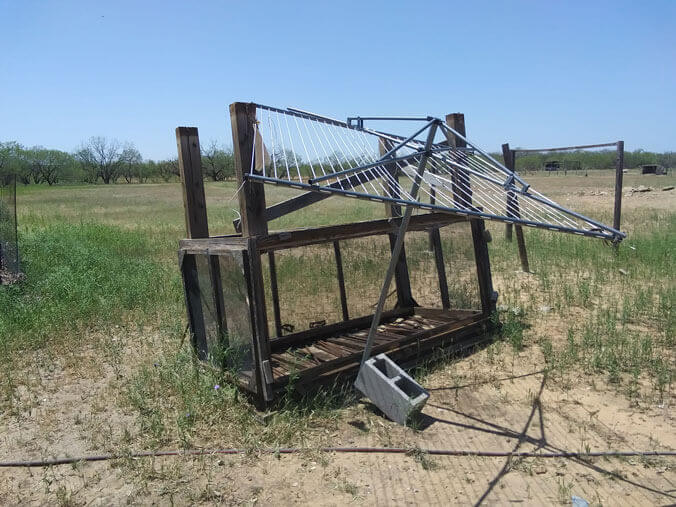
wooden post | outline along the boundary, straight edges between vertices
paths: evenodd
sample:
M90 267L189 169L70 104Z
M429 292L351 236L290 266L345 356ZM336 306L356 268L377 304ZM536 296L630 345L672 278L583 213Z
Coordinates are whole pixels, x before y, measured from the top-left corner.
M238 186L241 186L239 197L242 236L249 239L248 245L249 273L251 295L250 302L253 318L253 347L256 366L255 371L257 391L259 396L258 403L262 407L273 398L271 386L273 380L270 362L270 343L263 280L262 265L257 246L257 237L267 235L268 231L266 216L265 192L263 184L246 178L252 166L255 132L254 128L256 120L256 105L252 103L243 103L237 102L230 105L230 110L234 152L235 172Z
M472 208L472 191L471 191L469 174L461 170L456 170L452 175L452 180L454 203L457 208ZM446 124L464 137L466 137L465 119L463 113L454 113L446 115ZM448 145L454 148L466 148L467 144L465 140L453 135L446 133Z
M435 227L430 230L430 241L432 245L435 257L435 262L437 270L441 301L443 309L450 309L450 299L445 267L442 247L439 228Z
M345 321L349 320L349 316L345 284L341 251L340 248L339 241L335 240L333 243L337 272L337 281L338 279L340 297L343 320Z
M397 295L397 307L412 307L417 306L412 294L409 271L406 258L405 246L402 246L401 252L395 270L395 283ZM397 218L402 217L401 205L385 203L386 215L389 218ZM381 156L389 151L393 146L389 140L379 139L379 151ZM398 181L398 169L395 163L385 164L385 167L396 181ZM388 190L394 198L399 197L399 189L393 184L388 184ZM387 236L389 236L390 248L393 249L396 242L396 234L392 233Z
M515 152L509 148L509 143L502 144L502 150L505 168L506 167L509 169L514 170L515 164ZM512 224L505 224L505 237L508 242L512 242ZM512 206L512 194L508 192L506 207L507 214L509 217L510 209Z
M482 311L486 315L493 313L496 308L496 299L493 289L489 255L486 237L484 220L480 219L472 219L470 220L477 271Z
M181 272L184 290L184 294L192 343L194 349L199 359L205 361L208 357L208 348L205 323L203 312L198 272L196 262L196 256L191 254L179 254L179 265Z
M209 237L207 212L202 171L198 129L193 127L177 127L176 134L179 168L182 184L187 238L193 239ZM202 293L200 289L196 259L194 255L186 255L180 259L180 264L184 286L188 316L194 346L200 359L207 359L210 353L203 310ZM208 262L211 285L215 306L219 344L224 337L227 329L220 275L220 266L218 258L209 256Z
M187 238L209 238L205 193L204 189L198 133L198 129L194 127L177 127L176 136L178 151L178 159L180 175L182 183Z
M621 207L623 183L624 159L624 141L617 141L617 148L616 170L615 187L615 194L614 213L613 228L619 231L621 224Z
M274 316L276 337L281 337L283 334L279 298L277 278L276 263L274 251L269 251L268 253L270 285Z
M254 137L254 125L256 121L256 105L252 103L236 103L230 104L231 121L233 140L233 146L237 184L242 186L239 197L242 233L243 237L263 235L267 234L268 230L265 214L266 209L264 185L260 182L244 179L251 169L251 163L253 155Z
M523 272L530 272L528 258L522 225L515 224L514 228L516 232L519 255ZM520 211L518 198L514 192L508 192L506 206L506 215L509 217L520 218ZM515 171L515 150L510 150L508 142L502 145L503 156L505 163L505 167L511 171ZM506 224L506 238L511 242L511 224Z

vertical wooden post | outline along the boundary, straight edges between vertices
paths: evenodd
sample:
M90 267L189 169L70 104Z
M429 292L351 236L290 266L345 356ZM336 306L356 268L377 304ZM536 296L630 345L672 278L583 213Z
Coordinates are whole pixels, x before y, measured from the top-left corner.
M205 194L202 171L198 129L194 127L177 127L176 132L179 168L182 185L187 238L208 238L209 236Z
M283 336L278 288L277 277L275 254L274 251L269 251L268 254L269 268L270 282L270 286L272 301L276 336L278 337Z
M341 303L342 315L344 321L349 320L349 316L344 276L342 258L339 242L336 239L333 243L337 272L337 278L339 286L340 299Z
M195 352L200 360L207 360L209 351L208 348L206 330L199 284L199 279L195 255L179 252L179 265L181 272L184 290L184 294L192 343Z
M517 239L517 243L521 264L523 272L530 273L529 262L525 243L525 239L522 226L516 224L515 229Z
M617 141L617 148L616 170L615 187L615 194L614 213L613 228L619 231L621 224L621 207L623 183L624 161L624 141Z
M437 271L440 293L441 302L444 309L450 309L450 299L445 267L442 247L439 228L435 227L430 230L430 241L432 245L435 257L435 262Z
M477 272L482 311L486 315L493 313L496 308L496 298L493 289L489 255L486 237L484 220L480 219L470 219Z
M182 184L187 238L209 238L207 211L202 171L198 129L193 127L177 127L176 132L179 168ZM202 293L199 286L199 279L195 254L180 257L180 265L183 279L189 323L194 346L200 359L207 359L210 353L203 310ZM208 260L209 271L215 307L219 344L225 335L226 325L220 274L219 258L210 256Z
M452 176L452 180L454 203L457 208L472 208L472 191L471 191L469 174L461 170L455 170ZM446 115L446 124L464 137L466 136L465 118L463 113L454 113ZM454 148L466 148L467 144L465 140L454 135L446 134L448 145Z
M525 239L522 226L514 224L514 228L516 232L519 255L523 272L530 272L527 252L525 243ZM520 211L518 199L515 193L510 191L507 195L506 210L506 215L509 217L520 218ZM502 145L503 156L505 163L505 167L511 171L515 171L515 150L510 150L508 142ZM506 224L506 238L511 242L511 224Z
M413 297L410 282L410 276L406 258L405 246L402 246L401 252L394 273L397 296L397 307L413 307L417 305ZM402 213L401 206L397 204L385 203L386 215L389 218L398 218L402 217ZM380 156L388 152L393 146L389 140L379 139L379 150ZM389 172L394 180L398 181L398 169L396 163L385 164L385 167ZM388 183L388 190L393 198L399 198L399 189L392 183ZM396 242L396 234L388 234L391 250L393 250Z
M242 236L248 239L248 252L252 315L254 319L253 326L253 348L256 366L255 370L259 406L264 406L266 402L271 401L273 396L271 386L273 381L270 363L270 350L269 333L261 261L257 246L257 237L267 235L268 229L265 213L266 209L264 185L246 178L252 167L256 117L256 105L252 103L243 103L237 102L230 105L235 170L237 185L241 187L239 194ZM254 160L253 167L257 167Z
M509 148L509 143L502 144L502 149L504 164L509 170L514 170L515 164L515 152ZM508 242L512 242L512 224L505 224L505 237ZM508 217L513 204L512 201L512 193L508 193L507 197L506 210Z
M482 312L487 315L495 311L495 302L487 241L485 231L485 222L481 219L471 219L470 221L481 302ZM454 199L455 206L472 208L472 194L469 175L462 171L457 171L452 178ZM462 112L446 115L446 123L453 129L465 138L466 135L465 120ZM466 141L454 135L447 134L447 141L450 147L463 148L467 146Z
M245 175L251 170L255 132L254 127L256 120L256 105L252 103L237 103L230 104L230 109L233 140L233 146L237 184L242 186L239 197L242 233L243 237L265 235L269 232L265 216L266 207L264 185L260 182L246 179Z

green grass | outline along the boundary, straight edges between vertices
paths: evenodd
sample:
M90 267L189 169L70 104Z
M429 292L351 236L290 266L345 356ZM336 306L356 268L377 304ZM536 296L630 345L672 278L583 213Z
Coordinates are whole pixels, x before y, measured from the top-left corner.
M536 338L549 366L562 373L584 372L590 375L605 375L608 381L618 385L636 382L639 377L647 380L660 400L669 389L675 377L676 318L674 308L676 298L674 254L676 250L676 214L645 212L633 217L634 232L617 251L597 241L585 241L573 236L530 230L527 238L529 255L536 286L522 291L523 276L504 280L500 303L525 311L524 323L539 319L541 305L548 305L566 325L565 340L555 340L550 334L541 332ZM508 272L518 266L515 245L508 245L501 237L491 250L494 273ZM504 337L518 350L524 341L521 326L510 310L502 315Z
M114 322L143 319L143 315L159 309L164 305L177 306L181 295L178 275L153 260L156 249L141 231L125 230L118 227L90 223L86 224L54 224L22 230L20 248L26 280L22 283L0 289L0 343L5 351L42 347L47 340L69 334L76 336L84 328Z

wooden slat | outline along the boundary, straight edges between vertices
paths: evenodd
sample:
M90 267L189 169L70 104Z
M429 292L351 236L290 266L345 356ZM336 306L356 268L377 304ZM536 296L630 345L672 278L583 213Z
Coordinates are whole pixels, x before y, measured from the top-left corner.
M393 218L336 225L295 230L269 234L259 239L259 245L262 251L292 248L308 245L326 243L341 240L394 233L398 231L401 219L397 218ZM426 230L431 227L437 227L467 221L469 218L445 213L428 213L412 216L409 225L408 231Z
M385 343L374 345L372 353L376 355L380 353L399 350L412 343L421 346L425 343L429 344L429 342L440 336L446 335L464 328L475 328L488 320L488 316L478 321L471 319L439 327L432 330L414 333L397 340L388 341ZM357 352L348 356L339 358L333 361L327 362L311 368L303 370L297 372L299 378L308 379L314 378L326 372L338 369L342 366L351 363L357 365L361 357L361 353ZM277 383L285 383L288 379L286 376L276 380Z
M371 315L346 321L306 330L271 340L271 348L273 352L281 350L293 345L297 346L309 341L320 339L340 333L355 329L362 329L370 325L373 315ZM414 311L410 308L401 308L388 311L383 313L383 319L395 318L404 315L409 315Z

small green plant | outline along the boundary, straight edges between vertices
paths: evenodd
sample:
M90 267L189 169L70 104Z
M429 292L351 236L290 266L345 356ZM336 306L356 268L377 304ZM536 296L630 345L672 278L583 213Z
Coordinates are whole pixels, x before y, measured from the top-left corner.
M439 466L437 462L430 458L429 453L419 448L415 448L408 452L407 454L415 459L414 460L420 464L424 470L428 471L437 469Z

